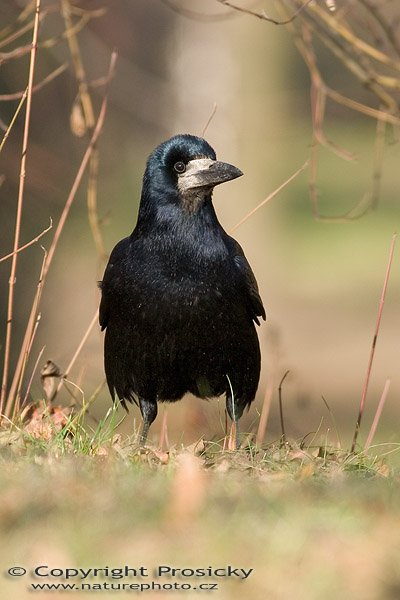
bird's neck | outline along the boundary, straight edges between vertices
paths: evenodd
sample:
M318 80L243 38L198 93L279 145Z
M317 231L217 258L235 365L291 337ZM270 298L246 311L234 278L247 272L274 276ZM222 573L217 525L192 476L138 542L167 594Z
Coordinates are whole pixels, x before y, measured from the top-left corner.
M157 203L149 202L147 198L142 196L139 209L137 224L132 234L133 237L144 236L157 236L165 233L170 236L174 236L187 233L196 234L200 236L208 235L210 232L219 233L222 229L215 212L212 202L212 192L208 191L183 199L165 197Z
M195 211L186 209L182 204L166 203L161 203L151 212L141 203L137 224L131 235L132 240L141 240L154 250L159 247L165 253L170 252L175 255L191 254L195 256L205 255L207 257L215 253L219 254L225 251L224 239L225 233L217 218L212 202L210 191Z

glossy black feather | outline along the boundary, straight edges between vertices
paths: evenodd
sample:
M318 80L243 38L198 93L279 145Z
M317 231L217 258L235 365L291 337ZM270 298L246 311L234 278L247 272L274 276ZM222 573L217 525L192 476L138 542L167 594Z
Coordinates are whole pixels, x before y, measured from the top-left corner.
M203 139L192 136L177 136L158 147L149 158L145 172L138 221L133 233L116 245L111 255L101 284L100 325L105 330L105 368L108 385L112 396L116 394L123 402L143 400L150 406L158 401L177 401L188 391L200 397L216 396L226 393L229 400L231 385L235 402L235 420L240 417L245 406L251 403L257 391L260 368L260 350L254 322L259 323L258 317L266 318L254 275L239 244L225 232L219 223L212 204L211 189L205 190L198 210L190 214L183 206L173 168L176 161L187 161L198 158L216 158L213 150Z

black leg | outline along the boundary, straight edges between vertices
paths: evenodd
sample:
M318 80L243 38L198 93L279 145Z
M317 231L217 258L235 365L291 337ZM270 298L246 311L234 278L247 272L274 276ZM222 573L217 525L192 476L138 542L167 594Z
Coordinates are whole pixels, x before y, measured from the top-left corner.
M156 401L150 401L139 397L139 404L143 420L143 427L141 435L140 442L141 446L144 446L146 442L148 433L150 426L155 419L157 415L158 409Z

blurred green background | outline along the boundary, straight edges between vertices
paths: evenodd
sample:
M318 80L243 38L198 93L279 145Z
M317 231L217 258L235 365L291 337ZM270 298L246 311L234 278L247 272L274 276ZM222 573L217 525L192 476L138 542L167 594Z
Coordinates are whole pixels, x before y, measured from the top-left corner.
M244 177L215 191L214 202L220 220L227 231L308 159L312 136L309 75L288 31L244 14L233 13L212 0L185 2L185 7L216 18L188 19L157 0L90 0L76 5L89 10L106 7L103 16L91 19L78 36L88 82L93 82L106 74L112 49L117 48L119 56L105 126L99 143L100 159L98 211L107 252L134 228L145 160L155 146L176 132L200 135L216 103L217 107L205 136L221 158L242 168ZM275 439L280 435L276 389L285 370L291 369L283 391L287 434L298 438L321 426L323 431L333 426L321 396L326 397L344 439L353 430L366 369L391 238L399 223L399 147L396 131L389 129L386 140L381 195L377 208L349 223L314 220L308 193L307 170L235 232L257 276L268 317L259 332L264 362L257 400L244 420L243 430L255 429L267 384L274 390L266 439ZM70 117L78 87L70 63L66 72L33 95L22 239L25 243L47 226L50 218L57 222L88 141L71 133ZM104 266L99 264L87 218L85 181L79 192L62 235L43 296L41 318L28 373L42 347L46 346L41 363L51 359L64 371L91 319L99 299L96 285ZM318 186L321 213L332 217L348 212L372 187L376 121L328 101L324 131L335 143L354 153L354 160L346 162L325 149L320 150ZM392 384L378 437L387 442L397 440L400 339L399 257L396 251L376 352L363 431L367 431L387 376ZM168 408L170 441L191 443L203 434L220 438L223 434L224 403L189 399ZM23 120L19 118L0 157L0 175L5 175L0 190L1 256L12 249L19 173ZM42 251L37 244L19 255L12 360L16 359L40 270ZM90 396L102 380L102 335L94 329L69 377ZM26 88L29 54L3 64L0 71L1 94L11 93ZM321 52L323 72L343 93L362 99L368 96L345 72L343 67ZM36 82L70 58L66 41L61 39L54 47L38 49ZM40 40L62 35L64 23L57 9L42 19ZM0 263L1 290L1 339L5 330L7 291L10 263ZM1 0L0 17L2 27L14 22L21 10L21 2ZM3 124L10 122L18 102L0 102L0 118ZM98 418L108 409L110 400L105 388L91 411ZM128 432L139 411L133 409L121 427ZM97 111L103 87L89 88ZM38 375L31 390L34 398L43 396ZM72 397L63 389L61 403L69 403ZM155 439L161 423L160 417L152 430ZM48 248L52 232L40 241ZM29 44L30 32L19 41ZM261 7L263 3L252 2L251 7ZM55 5L44 1L44 9Z

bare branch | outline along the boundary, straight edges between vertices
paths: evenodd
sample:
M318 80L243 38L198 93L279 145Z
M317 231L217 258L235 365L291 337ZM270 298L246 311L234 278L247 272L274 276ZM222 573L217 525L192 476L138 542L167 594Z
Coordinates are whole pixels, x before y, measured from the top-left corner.
M40 82L32 87L32 93L36 92L52 81L64 72L65 72L68 67L68 63L64 63L61 65L47 76ZM21 91L10 94L4 94L0 95L0 101L8 101L17 100L23 98L26 93L26 89L25 91Z
M223 5L242 13L254 16L260 19L271 23L277 25L286 25L294 21L296 18L313 0L308 0L297 9L289 18L282 20L278 20L268 16L265 11L255 11L238 6L234 4L228 0L215 0Z
M294 179L303 171L306 169L309 164L309 161L306 161L302 166L283 183L275 190L270 194L260 203L253 209L248 213L232 228L231 227L231 232L233 232L245 222L259 210L263 206L272 199Z
M210 124L216 113L217 109L217 104L218 103L214 102L213 107L209 116L205 124L201 133L201 137L204 137L207 130Z
M45 229L38 235L29 242L18 248L17 250L10 253L0 258L0 263L10 258L15 254L20 252L24 250L30 246L34 244L40 239L52 228L53 224L51 217L49 226Z
M3 409L7 391L9 368L12 334L14 295L17 267L18 250L19 244L24 197L25 182L26 162L29 135L32 98L32 92L35 67L37 43L38 39L39 23L41 0L36 0L36 7L34 28L33 32L31 53L27 91L27 101L23 139L22 148L22 154L20 168L19 188L15 229L13 254L9 282L6 333L4 352L3 374L0 398L0 413L3 413Z
M393 257L397 234L395 233L392 238L386 270L383 287L380 300L377 319L368 363L366 375L361 398L360 403L359 412L356 424L351 450L352 454L355 450L361 422L365 406L366 397L367 395L372 367L379 330L386 296L387 287L389 279L392 261Z
M114 74L117 57L117 53L114 51L111 57L108 75L108 84L105 90L102 103L97 121L93 133L82 160L60 218L47 256L43 266L43 270L41 278L41 286L32 306L18 360L14 375L13 381L8 395L6 417L11 413L11 409L15 400L17 390L24 364L24 357L26 349L29 345L33 330L44 284L56 249L67 218L83 176L103 127L108 103L108 87Z

